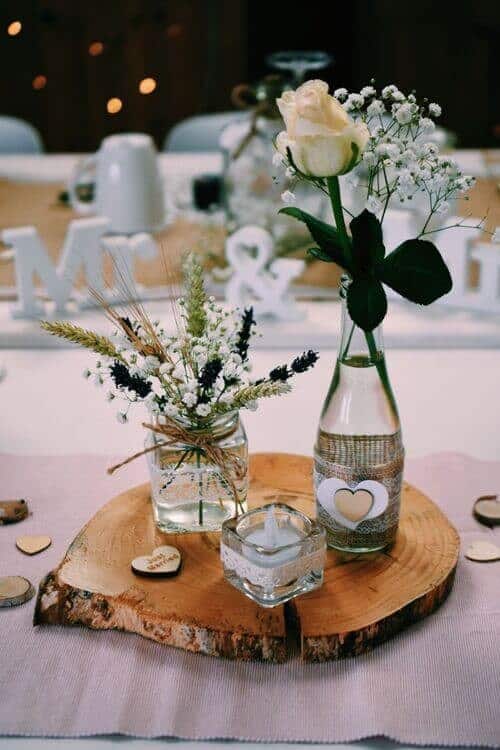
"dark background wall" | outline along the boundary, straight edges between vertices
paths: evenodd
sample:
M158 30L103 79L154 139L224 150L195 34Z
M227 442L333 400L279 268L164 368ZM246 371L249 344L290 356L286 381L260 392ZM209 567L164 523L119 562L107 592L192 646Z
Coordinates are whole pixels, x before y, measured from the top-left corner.
M230 89L239 82L254 80L265 71L264 55L278 49L325 49L335 56L335 65L320 74L335 86L359 87L374 76L381 85L392 82L441 102L444 112L443 123L458 133L460 146L500 146L500 95L498 84L500 37L500 1L408 2L401 0L354 0L338 9L332 0L299 6L293 3L253 0L47 0L2 0L0 7L0 113L21 116L37 125L49 151L86 151L95 149L105 134L129 130L152 132L160 146L171 125L192 114L230 109ZM152 76L158 84L154 92L145 96L138 91L139 81ZM114 96L122 100L122 109L116 114L107 113L107 101ZM12 37L7 33L8 25L17 19L22 23L22 32ZM103 45L100 54L90 55L90 46L97 41Z

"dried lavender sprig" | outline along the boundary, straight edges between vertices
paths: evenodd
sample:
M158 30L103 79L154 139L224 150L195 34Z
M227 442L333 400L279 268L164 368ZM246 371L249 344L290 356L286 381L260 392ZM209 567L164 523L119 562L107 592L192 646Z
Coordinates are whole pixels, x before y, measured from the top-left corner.
M236 346L236 351L241 357L243 361L247 361L248 355L249 344L252 333L252 329L256 324L254 316L253 306L245 309L242 315L242 322L240 332L239 330Z
M207 390L213 387L217 378L221 371L223 366L222 360L218 357L208 361L202 368L198 377L198 383L203 389Z
M272 369L269 374L269 379L274 382L281 381L283 382L289 379L293 373L289 369L287 365L279 365Z
M132 376L125 365L117 361L110 366L110 374L114 381L117 387L125 388L135 393L140 398L145 398L151 391L151 386L149 383L138 376Z
M294 373L301 373L305 372L314 366L319 357L318 353L312 350L308 350L295 358L291 364L291 368Z
M291 378L293 375L305 372L314 366L319 357L318 353L312 350L308 350L295 358L292 362L290 366L286 365L280 365L272 369L269 374L269 379L274 382L280 381L284 382Z

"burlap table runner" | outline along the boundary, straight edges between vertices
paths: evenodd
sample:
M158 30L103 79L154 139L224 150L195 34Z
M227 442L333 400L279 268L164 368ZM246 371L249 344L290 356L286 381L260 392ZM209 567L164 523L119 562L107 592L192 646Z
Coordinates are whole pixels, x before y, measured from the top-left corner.
M439 611L364 656L320 665L302 663L296 658L282 665L240 663L183 652L131 634L49 626L32 628L34 600L14 609L0 610L0 734L51 736L80 736L117 733L143 737L170 736L195 739L221 738L266 741L346 742L380 735L406 744L500 746L500 563L479 564L460 557L455 587ZM68 544L91 515L109 498L146 478L145 462L133 463L111 478L104 471L115 459L101 456L29 457L0 456L3 497L28 497L33 515L18 525L0 527L0 574L24 575L35 584L60 561ZM484 462L456 454L440 454L407 462L405 477L437 501L460 532L463 548L476 539L500 540L500 528L491 531L475 521L470 512L475 497L497 491L500 486L500 462ZM26 557L14 547L18 534L51 534L53 545L38 556Z
M0 179L0 231L9 227L32 225L36 227L54 262L59 256L68 223L77 216L69 206L59 203L58 196L64 188L64 184L22 182ZM177 282L180 278L178 271L182 254L188 250L223 257L224 230L212 227L208 229L202 225L180 218L157 236L174 269L174 278ZM464 217L470 215L476 219L486 216L485 227L492 232L500 223L500 194L497 180L493 178L479 178L467 201L460 201L459 212ZM311 263L295 283L321 287L337 287L340 276L338 268L332 264ZM146 286L159 286L166 284L164 262L158 255L154 260L145 261L138 258L136 262L136 281ZM14 272L13 263L2 263L0 245L0 288L14 285ZM477 268L472 264L470 281L473 287L477 280ZM111 274L111 265L105 264L106 270Z
M31 225L35 226L53 261L58 261L68 224L72 219L81 218L68 206L58 201L58 196L64 189L65 185L54 183L39 183L15 182L0 178L0 231L8 227ZM170 259L174 273L178 273L179 260L186 250L205 252L209 244L212 252L217 255L221 255L223 250L223 231L211 228L208 233L202 226L180 219L157 237ZM164 263L159 255L152 261L136 260L136 281L146 286L160 286L166 283ZM13 263L0 263L0 286L9 286L14 284L14 272ZM111 273L111 264L105 264L106 271Z
M16 182L0 178L0 231L10 227L30 225L35 226L51 257L55 262L59 256L68 224L73 218L79 218L70 207L59 202L57 197L65 188L64 184L48 183ZM223 258L225 231L221 228L208 227L181 218L157 235L174 271L174 281L180 280L179 270L180 262L183 252L192 251ZM149 261L136 259L136 281L146 286L161 286L167 283L163 258L159 256ZM315 286L337 286L341 274L336 267L315 262L297 279L297 283ZM1 244L0 247L0 287L14 285L14 272L13 263L1 263ZM111 273L110 264L104 267Z

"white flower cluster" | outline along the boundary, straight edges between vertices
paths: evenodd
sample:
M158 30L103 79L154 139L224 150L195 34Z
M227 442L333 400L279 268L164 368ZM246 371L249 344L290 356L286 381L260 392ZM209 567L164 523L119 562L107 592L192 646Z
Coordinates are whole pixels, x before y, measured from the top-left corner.
M355 120L363 120L370 132L370 138L365 148L361 162L348 178L359 189L366 189L367 209L383 217L392 200L404 203L423 197L428 216L424 230L433 214L445 214L449 208L449 201L468 191L474 183L474 179L462 173L452 158L439 155L439 148L429 137L435 127L433 119L441 115L441 107L436 103L418 102L414 93L406 95L394 85L387 86L378 93L373 85L363 87L359 93L350 93L345 89L336 89L335 96Z
M189 422L203 421L231 410L237 393L250 384L249 378L250 366L247 356L248 341L252 333L253 318L250 324L247 317L247 335L243 333L245 316L251 314L246 310L243 317L224 310L210 296L204 303L201 313L204 319L203 333L199 336L190 335L184 298L178 301L181 321L176 335L168 336L156 321L152 323L156 348L162 352L161 358L147 353L153 333L138 324L133 325L134 340L119 328L111 338L120 359L102 358L96 363L95 371L85 370L84 377L93 377L96 385L109 385L107 400L114 401L118 396L125 400L126 406L116 414L119 422L126 422L129 406L136 401L144 401L151 413ZM248 402L234 407L256 408L256 402ZM139 353L137 344L138 340L144 343L144 354Z

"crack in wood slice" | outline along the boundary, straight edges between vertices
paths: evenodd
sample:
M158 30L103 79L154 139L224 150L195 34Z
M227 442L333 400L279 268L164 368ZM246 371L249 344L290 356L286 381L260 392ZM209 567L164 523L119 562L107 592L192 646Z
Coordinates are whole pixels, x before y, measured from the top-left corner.
M262 609L227 583L223 578L216 535L163 535L154 525L150 508L148 484L132 489L110 501L91 519L72 543L62 563L40 583L34 623L77 624L97 629L115 628L137 633L158 642L196 652L245 660L284 661L298 633L304 660L319 661L363 653L436 609L450 592L459 551L458 535L438 508L417 490L405 485L401 527L397 542L389 553L348 557L329 551L323 588L292 601L285 608ZM282 454L259 454L251 457L249 504L254 507L286 495L288 503L312 515L314 511L311 475L313 462L307 457ZM179 548L184 563L180 575L171 579L138 579L130 570L130 560L167 543Z

